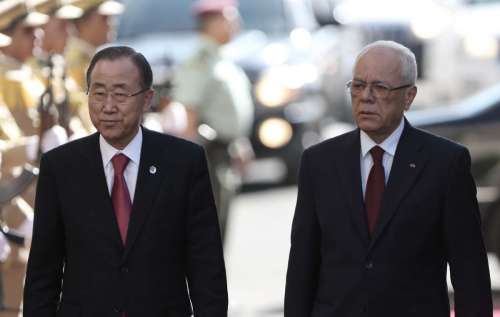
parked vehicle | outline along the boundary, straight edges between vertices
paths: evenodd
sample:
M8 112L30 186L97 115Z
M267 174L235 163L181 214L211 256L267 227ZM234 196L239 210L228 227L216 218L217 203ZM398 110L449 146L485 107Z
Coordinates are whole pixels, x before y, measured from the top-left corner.
M266 162L269 168L262 179L254 179L254 181L294 181L301 153L303 149L319 140L319 130L323 120L332 114L331 108L326 105L321 83L326 63L335 61L323 59L339 44L332 28L319 29L308 1L296 0L275 0L263 1L239 0L239 7L242 20L242 30L239 37L224 48L224 54L243 68L252 83L255 108L255 119L251 139L258 162ZM120 19L117 37L119 43L129 45L142 52L152 64L157 86L163 87L162 91L168 94L168 85L173 67L191 54L197 42L196 24L190 13L191 1L177 1L147 0L141 1L125 0L126 10ZM344 79L338 79L337 87L343 87ZM264 179L272 175L277 179ZM343 93L338 97L344 99Z
M415 111L409 111L406 116L414 126L424 129L466 145L471 152L472 162L471 170L477 185L477 195L480 206L484 235L488 250L493 252L500 257L500 85L496 85L455 105Z

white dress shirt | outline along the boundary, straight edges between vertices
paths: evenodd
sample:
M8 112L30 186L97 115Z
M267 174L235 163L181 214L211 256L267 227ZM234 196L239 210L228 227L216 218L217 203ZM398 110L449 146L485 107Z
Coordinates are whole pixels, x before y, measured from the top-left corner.
M398 143L404 128L404 118L402 118L400 124L390 136L385 139L382 143L378 144L371 139L363 130L360 131L361 155L360 159L361 167L361 173L363 196L365 195L368 176L373 165L373 160L369 151L375 146L381 147L384 151L383 159L382 161L384 169L385 179L386 184L387 184Z
M106 141L102 135L100 135L99 142L103 163L108 189L110 196L112 190L114 178L114 169L111 160L115 155L121 153L125 155L130 159L124 172L124 176L130 196L131 201L133 203L135 191L139 167L142 143L143 139L142 130L140 127L138 132L132 140L122 151L115 148Z

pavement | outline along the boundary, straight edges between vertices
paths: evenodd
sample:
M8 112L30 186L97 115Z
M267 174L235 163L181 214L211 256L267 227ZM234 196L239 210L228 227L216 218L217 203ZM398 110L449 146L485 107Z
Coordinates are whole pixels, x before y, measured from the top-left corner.
M247 317L253 316L266 317L282 316L282 306L290 241L290 231L296 196L296 187L289 187L240 195L233 203L225 250L230 309L230 316Z

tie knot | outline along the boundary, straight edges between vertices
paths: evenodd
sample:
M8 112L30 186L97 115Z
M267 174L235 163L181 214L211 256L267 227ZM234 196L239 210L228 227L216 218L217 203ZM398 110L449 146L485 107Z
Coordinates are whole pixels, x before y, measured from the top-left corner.
M120 153L120 154L115 155L112 159L113 169L114 167L115 174L122 175L129 161L129 158L125 155Z
M377 146L374 146L370 151L373 161L377 163L381 163L382 162L382 158L384 153L384 151L381 147Z

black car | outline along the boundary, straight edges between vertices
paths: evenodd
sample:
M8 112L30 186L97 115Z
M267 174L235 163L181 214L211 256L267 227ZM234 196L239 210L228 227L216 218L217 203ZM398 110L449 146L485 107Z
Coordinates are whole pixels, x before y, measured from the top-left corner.
M480 206L483 228L487 249L500 257L500 85L496 85L455 105L424 110L413 111L407 112L407 117L414 126L424 129L466 145L471 152L472 162L471 168L478 190L477 196Z
M325 63L321 56L328 53L336 43L334 32L319 30L310 5L304 0L273 0L265 1L239 0L239 6L242 22L242 29L238 37L224 48L225 55L243 68L252 83L252 91L255 107L255 120L251 136L251 142L258 162L272 163L268 173L262 173L265 181L277 182L294 181L301 153L304 148L319 141L319 129L328 112L320 82L322 77L320 63ZM143 53L151 63L157 80L156 84L163 86L168 82L172 67L189 56L197 43L196 23L190 12L192 1L178 1L148 0L140 1L124 0L126 10L120 19L116 42L132 46ZM279 171L284 171L274 179L265 180L265 178Z

